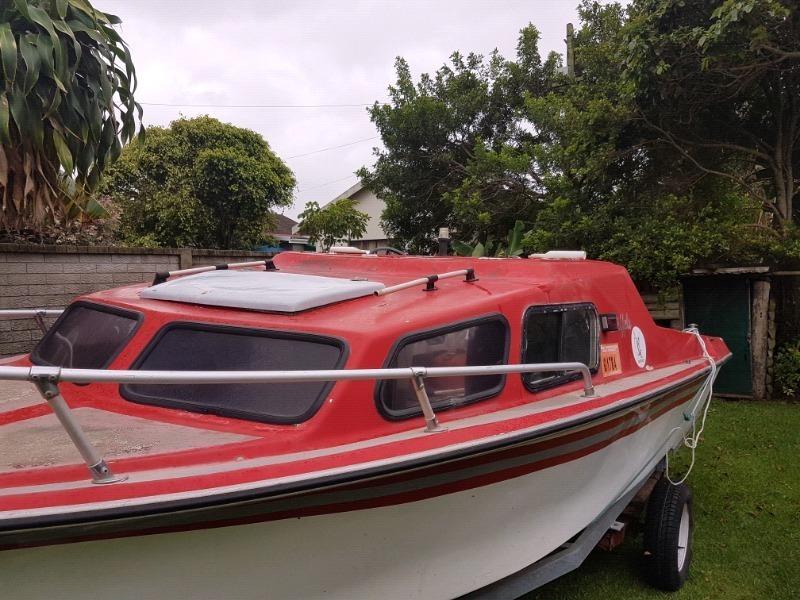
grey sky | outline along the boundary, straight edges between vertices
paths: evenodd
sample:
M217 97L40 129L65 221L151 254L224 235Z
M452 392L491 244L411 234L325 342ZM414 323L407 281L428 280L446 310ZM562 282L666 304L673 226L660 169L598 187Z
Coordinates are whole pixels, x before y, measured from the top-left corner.
M563 53L566 22L576 22L575 0L401 0L295 1L287 2L236 0L95 0L96 7L122 17L122 34L130 46L139 79L138 100L145 103L251 105L363 104L385 99L387 86L394 81L393 61L397 55L407 58L415 75L438 68L454 50L488 53L496 47L504 56L513 57L519 29L532 21L542 33L540 48L543 56L552 49ZM352 171L372 161L372 147L380 142L375 139L307 156L289 157L378 135L363 107L309 108L200 108L145 105L144 123L164 125L181 115L207 114L260 132L295 172L298 183L295 205L284 212L293 218L310 199L325 202L357 181Z

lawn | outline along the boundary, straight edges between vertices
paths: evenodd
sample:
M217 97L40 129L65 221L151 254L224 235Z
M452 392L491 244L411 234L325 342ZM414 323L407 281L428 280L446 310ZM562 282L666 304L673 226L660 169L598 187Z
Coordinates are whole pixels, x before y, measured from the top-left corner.
M695 531L694 560L689 580L680 592L669 594L653 590L643 582L639 563L641 538L637 537L611 553L595 550L579 569L526 596L527 600L663 599L686 600L714 599L737 600L753 599L794 600L800 598L800 404L715 401L697 457L697 464L688 481L695 494Z

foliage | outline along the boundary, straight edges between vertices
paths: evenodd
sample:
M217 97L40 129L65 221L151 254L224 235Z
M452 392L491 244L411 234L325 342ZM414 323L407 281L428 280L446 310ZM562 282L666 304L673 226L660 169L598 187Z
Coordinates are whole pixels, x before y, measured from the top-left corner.
M330 203L322 208L317 202L310 202L306 204L305 209L300 215L299 232L308 236L311 243L321 242L325 251L340 241L361 237L366 231L369 217L367 213L357 210L353 199L343 198Z
M291 205L295 180L291 171L270 148L267 142L257 133L203 116L190 119L182 118L172 122L168 128L155 127L148 129L147 139L135 141L125 148L119 160L109 172L102 189L121 206L120 235L125 243L149 246L232 248L248 249L260 241L271 220L270 208Z
M627 266L639 282L658 288L673 287L681 275L699 263L720 262L754 264L800 261L797 229L792 221L800 127L800 79L796 74L800 57L800 6L776 0L636 0L628 7L585 0L577 7L581 21L574 38L575 76L559 73L557 58L540 61L535 28L523 29L515 62L493 55L488 63L473 55L465 63L459 53L433 76L422 75L415 85L407 64L399 60L397 84L390 89L391 103L374 106L370 113L385 142L373 170L360 172L365 183L388 202L383 217L386 229L402 239L415 241L412 250L428 251L436 226L448 226L473 249L495 244L517 219L525 223L527 252L572 247ZM760 211L765 208L777 216L771 223Z
M764 246L763 251L778 251L765 243L775 238L745 224L757 210L748 199L723 187L699 189L682 196L667 194L640 197L636 203L624 195L611 195L607 201L591 210L585 210L574 200L558 198L539 214L536 222L522 243L527 253L544 252L551 249L584 249L592 257L625 265L635 280L658 289L665 289L675 286L679 277L701 263L713 263L740 259L746 263L760 262L753 249L759 243Z
M637 115L648 128L656 141L699 172L729 179L759 199L775 215L778 226L790 223L794 216L793 201L797 193L797 174L800 169L800 104L797 100L800 95L800 5L784 0L709 0L687 3L682 0L637 0L633 5L626 37L626 76L631 82Z
M537 50L538 32L530 25L521 32L517 61L507 61L494 51L488 58L475 54L452 53L451 60L433 75L423 74L415 84L408 63L400 57L396 60L397 81L389 89L390 103L373 105L370 115L381 135L385 149L375 151L377 159L373 170L361 169L359 174L366 186L387 202L382 223L389 236L410 247L413 252L426 252L435 249L435 234L439 227L457 229L464 238L500 236L542 196L529 157L514 141L532 136L520 118L525 93L541 94L557 64L555 58L542 62Z
M124 143L133 138L142 109L134 100L136 77L128 48L113 26L121 23L118 17L95 10L87 0L8 0L0 4L0 173L2 197L1 228L42 230L62 218L75 218L87 213L97 214L98 206L91 196L104 172L119 156ZM60 184L63 177L73 181L67 190Z
M775 353L773 371L774 384L779 393L783 396L789 398L795 398L800 396L800 338L799 338L782 345Z
M455 240L451 243L456 255L478 257L488 256L501 257L517 257L523 255L523 249L522 245L525 229L525 225L522 221L517 220L514 225L513 229L509 231L505 240L495 242L493 239L487 240L485 244L477 240L474 244L469 244Z
M0 243L26 244L65 245L96 246L112 246L117 244L116 231L116 221L113 215L106 213L100 218L84 218L77 220L56 223L34 230L29 229L15 230L0 230Z

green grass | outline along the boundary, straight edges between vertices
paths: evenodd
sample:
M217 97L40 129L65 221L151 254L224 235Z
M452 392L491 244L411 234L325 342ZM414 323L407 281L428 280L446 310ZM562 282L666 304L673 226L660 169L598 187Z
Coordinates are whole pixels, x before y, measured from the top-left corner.
M634 538L612 552L594 551L579 569L526 596L527 600L565 600L656 599L691 600L710 599L743 600L747 599L794 600L800 598L800 404L732 402L714 400L703 440L697 452L697 463L688 481L694 492L695 514L694 558L688 583L678 593L668 594L649 588L642 578L640 560L641 536Z

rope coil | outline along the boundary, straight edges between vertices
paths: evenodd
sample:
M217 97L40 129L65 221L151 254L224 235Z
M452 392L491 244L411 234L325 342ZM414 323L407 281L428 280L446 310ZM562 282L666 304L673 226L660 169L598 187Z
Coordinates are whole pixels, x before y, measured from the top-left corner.
M673 481L669 472L669 451L666 456L666 465L665 476L672 485L680 485L686 481L694 468L696 457L696 450L705 427L713 393L713 386L718 373L717 363L708 351L705 342L697 327L690 327L682 330L686 333L694 334L701 348L703 357L709 362L710 368L709 375L699 389L696 395L694 404L689 412L684 416L692 421L691 433L687 433L683 439L683 445L691 450L691 460L687 471L683 477L677 481ZM699 429L697 427L697 413L702 407L702 416ZM676 427L670 432L670 436L681 429Z

